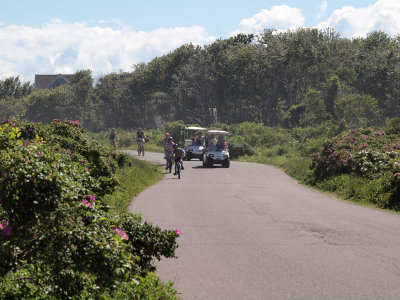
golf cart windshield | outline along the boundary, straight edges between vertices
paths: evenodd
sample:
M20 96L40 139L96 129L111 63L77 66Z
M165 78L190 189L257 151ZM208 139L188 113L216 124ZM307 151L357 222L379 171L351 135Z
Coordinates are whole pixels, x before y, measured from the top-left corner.
M229 132L225 131L217 130L211 130L206 133L206 139L205 143L208 150L209 151L228 151L229 139Z
M204 137L204 133L206 130L206 128L198 127L185 127L184 135L185 141L185 146L203 146L205 141Z

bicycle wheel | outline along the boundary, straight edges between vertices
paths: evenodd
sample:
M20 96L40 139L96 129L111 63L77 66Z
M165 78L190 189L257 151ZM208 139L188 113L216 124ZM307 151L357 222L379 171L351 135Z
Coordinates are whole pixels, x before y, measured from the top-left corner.
M172 167L172 161L170 158L168 164L169 173L171 173Z
M178 179L182 178L181 177L181 165L179 162L177 166L177 171Z

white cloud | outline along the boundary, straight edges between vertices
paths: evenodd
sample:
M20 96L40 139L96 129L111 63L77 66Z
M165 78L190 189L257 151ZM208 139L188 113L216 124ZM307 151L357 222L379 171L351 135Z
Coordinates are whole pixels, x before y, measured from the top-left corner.
M318 28L323 28L332 27L344 37L365 37L370 32L376 30L382 30L390 35L394 36L400 33L400 1L386 0L377 0L374 4L361 8L356 8L349 6L343 7L340 9L334 11L328 20L317 25Z
M150 32L138 31L133 31L126 27L115 29L103 26L102 21L100 26L89 26L84 23L69 23L58 20L54 20L39 28L12 25L6 26L0 26L0 56L0 78L3 79L10 76L20 76L22 80L33 81L35 74L73 73L78 70L91 69L94 75L105 74L120 70L131 71L134 64L141 62L146 62L157 56L161 56L175 49L185 43L191 43L200 45L212 42L215 38L207 34L203 28L198 26L169 28L161 28Z
M282 30L299 27L303 26L305 22L305 18L302 13L300 9L292 7L286 5L274 6L269 9L264 9L250 18L242 19L240 22L239 28L232 35L242 32L243 33L258 33L262 31L267 28L272 28L278 30Z
M324 17L322 16L324 16L328 6L327 0L324 0L319 7L318 13L317 15L317 19L320 19Z

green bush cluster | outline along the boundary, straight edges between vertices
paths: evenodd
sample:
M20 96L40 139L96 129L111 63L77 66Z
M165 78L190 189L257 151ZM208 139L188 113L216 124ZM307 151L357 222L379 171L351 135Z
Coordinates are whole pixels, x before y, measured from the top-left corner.
M246 156L251 156L256 154L256 150L248 144L247 143L243 143L239 144L233 141L232 141L229 146L229 150L230 158L232 159L236 159L240 157L241 156L243 156L248 155Z
M116 216L108 212L108 208L102 201L105 196L113 192L118 183L114 176L115 170L130 163L124 154L113 153L96 142L87 138L81 125L76 121L55 120L49 125L29 123L5 122L0 126L0 229L0 298L97 298L102 297L137 298L138 292L161 293L173 297L174 292L169 285L163 284L148 273L154 270L152 258L174 257L178 234L173 230L163 230L143 221L140 216L130 214ZM155 284L149 285L149 280Z
M398 136L393 134L388 134L384 131L375 129L352 129L354 130L344 132L337 136L326 141L320 150L312 154L312 162L311 166L312 174L312 180L319 188L336 192L340 195L349 198L373 203L383 208L400 209L400 175L397 162L400 155L400 140Z

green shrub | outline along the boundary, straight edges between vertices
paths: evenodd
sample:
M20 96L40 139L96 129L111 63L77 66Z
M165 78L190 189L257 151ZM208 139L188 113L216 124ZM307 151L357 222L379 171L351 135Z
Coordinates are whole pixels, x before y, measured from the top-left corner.
M233 141L231 141L229 145L229 150L230 158L232 159L236 159L242 156L246 155L251 156L256 154L256 152L249 144L245 143L243 143L239 144Z
M128 298L134 298L132 294L141 284L148 285L149 281L158 282L145 276L154 269L152 259L162 257L174 257L177 234L174 230L163 230L143 221L141 217L129 214L118 217L109 213L102 200L104 196L113 192L117 184L114 174L119 167L129 164L126 156L110 152L85 136L84 130L77 122L55 120L51 125L24 123L4 123L0 128L0 205L0 298L98 298L104 295L124 295ZM167 288L170 295L175 293L166 286L160 287L159 292Z

